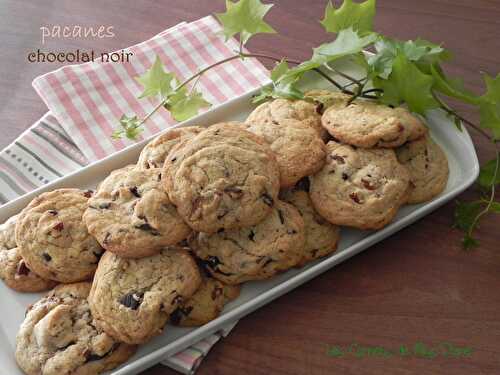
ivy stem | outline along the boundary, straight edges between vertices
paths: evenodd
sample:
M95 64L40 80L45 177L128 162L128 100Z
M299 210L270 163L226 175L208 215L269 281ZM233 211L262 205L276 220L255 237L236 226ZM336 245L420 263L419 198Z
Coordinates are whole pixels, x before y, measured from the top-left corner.
M360 84L356 89L356 91L354 95L348 100L347 105L349 105L357 98L361 95L363 94L363 90L366 83L366 80L365 82Z
M239 55L233 55L208 66L200 70L195 74L185 80L176 87L173 91L177 91L185 86L193 80L202 76L206 72L211 69L217 66L236 59L241 57ZM167 103L168 98L164 98L154 107L152 111L147 114L137 125L136 127L140 127L142 125L155 113L162 107Z
M353 95L352 91L346 89L336 81L328 75L318 68L314 68L313 70L334 85L338 89L346 94ZM283 59L273 56L264 54L255 53L249 54L243 54L242 52L241 57L251 57L262 58L275 61L275 62L279 62ZM295 60L284 58L285 61L292 64L297 65L301 64L301 62Z
M320 69L318 68L314 68L313 70L324 78L330 82L342 92L350 95L354 95L354 93L341 85Z
M278 62L279 62L283 59L270 55L257 53L245 53L241 51L234 55L221 60L206 67L200 70L196 73L179 84L173 91L177 91L185 86L195 79L200 78L204 73L213 68L239 58L243 58L247 57L252 58L262 58ZM355 95L352 91L346 89L336 81L318 68L313 69L313 70L331 83L341 91L350 95ZM139 127L145 123L153 114L167 103L168 97L160 101L153 109L150 113L149 113L138 123L136 127ZM285 58L284 60L294 65L298 65L302 62Z
M488 214L494 202L496 191L496 183L500 167L500 151L498 146L494 139L485 131L453 110L444 102L433 92L433 96L440 106L440 108L449 114L455 117L472 128L485 137L488 141L492 142L495 147L496 158L495 167L491 183L491 187L490 191L489 198L486 202L486 206L475 216L467 232L466 237L472 238L472 234L480 219L484 215Z
M332 67L328 64L325 64L326 67L337 74L346 79L350 81L354 84L358 85L358 87L361 87L363 84L363 80L367 80L367 77L366 77L362 79L357 79L343 72L336 69L337 68Z
M364 93L365 95L369 93L375 92L376 93L383 93L383 90L378 88L374 88L370 89L363 91L363 95Z
M477 214L472 223L467 233L467 237L472 237L472 233L475 228L481 217L487 214L490 210L494 202L495 194L495 187L499 171L500 163L500 151L496 145L496 158L495 169L493 175L492 182L489 199L488 199L486 207L482 211Z
M492 142L495 143L495 142L487 132L477 126L477 125L470 121L465 118L453 110L445 103L433 92L433 96L440 106L440 108L449 114L457 118L469 126L482 135L487 139Z

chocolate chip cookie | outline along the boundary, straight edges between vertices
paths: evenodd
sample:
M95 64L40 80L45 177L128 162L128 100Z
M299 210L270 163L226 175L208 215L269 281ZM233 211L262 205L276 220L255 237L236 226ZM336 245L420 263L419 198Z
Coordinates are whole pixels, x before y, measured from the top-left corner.
M104 251L98 243L89 233L82 219L83 214L88 206L88 201L92 194L92 191L84 191L77 189L59 189L54 191L41 194L36 198L21 212L16 225L15 235L17 244L22 257L25 261L28 268L43 278L66 283L84 280L91 278L97 266L99 259Z
M214 234L200 233L190 238L189 243L195 255L203 261L207 270L211 273L214 278L231 285L238 284L246 281L263 279L271 277L279 272L284 271L299 264L304 254L305 234L304 222L297 209L288 203L277 201L270 215L263 221L256 225L244 228L231 230L222 230Z
M322 124L335 139L343 143L365 148L379 147L392 148L397 147L409 140L414 140L424 135L427 130L424 124L407 110L403 108L393 108L367 100L359 99L346 106L333 106L327 109L322 117Z
M282 120L286 120L290 119L299 121L315 130L321 139L326 140L329 135L321 125L321 114L324 106L320 103L315 103L312 99L311 101L301 100L276 99L259 105L247 118L246 123L253 124L279 124Z
M271 211L279 191L279 168L274 154L267 143L260 137L243 129L241 123L222 123L211 126L191 139L182 141L173 148L164 164L163 173L164 186L171 200L177 207L178 211L191 228L197 231L213 233L221 229L237 228L253 225L263 220Z
M116 341L97 327L89 309L87 298L90 288L90 282L60 285L43 298L30 307L17 335L16 352L16 360L22 370L29 375L61 375L65 374L82 375L95 375L114 368L124 362L134 354L136 348Z
M170 322L175 325L190 327L191 326L201 326L218 317L225 305L230 301L238 297L240 289L240 285L228 285L209 276L204 276L201 285L193 296L179 306L170 316Z
M182 127L171 129L155 138L146 145L140 154L137 167L142 169L157 168L161 168L168 154L175 145L181 141L192 137L200 132L204 128L193 126L191 127Z
M280 184L282 188L294 186L301 178L315 173L321 169L325 162L325 145L315 130L299 121L290 119L284 119L277 125L267 122L247 124L245 128L249 131L262 137L269 143L271 150L275 152L280 172Z
M305 99L314 102L316 105L316 111L322 115L329 107L335 106L341 108L347 106L352 96L347 94L342 93L337 91L333 91L318 89L313 90L305 92ZM325 131L327 130L323 128Z
M89 297L90 307L99 327L113 337L120 341L131 344L143 343L162 332L164 326L170 316L182 302L190 298L201 284L201 277L196 262L184 249L166 248L156 255L138 259L132 259L122 258L110 252L106 252L99 264Z
M417 140L409 142L396 150L398 160L410 171L412 190L408 199L408 203L412 204L424 202L430 200L439 194L445 189L448 179L449 173L448 162L445 154L442 150L439 145L435 143L429 135Z
M15 241L15 227L18 216L14 216L0 226L0 277L5 283L9 287L19 292L39 292L51 289L57 284L55 281L44 279L37 275L29 269L26 263L22 258Z
M327 144L328 153L326 164L322 170L310 178L310 197L317 212L333 224L350 226L362 229L380 229L391 221L396 214L400 206L406 202L410 189L410 176L406 168L398 162L395 153L392 149L362 149L332 141Z
M161 184L161 169L157 168L147 169L137 169L133 164L121 169L113 171L100 185L97 192L89 201L89 207L82 217L89 231L99 242L106 249L124 257L132 257L136 258L152 255L159 252L162 247L175 244L187 237L191 231L178 214L176 208L171 203Z
M307 191L301 190L299 186L294 188L282 191L280 194L280 198L296 207L304 220L305 228L305 241L304 254L300 263L304 264L315 259L329 255L336 250L339 239L340 231L338 227L330 223L316 212Z

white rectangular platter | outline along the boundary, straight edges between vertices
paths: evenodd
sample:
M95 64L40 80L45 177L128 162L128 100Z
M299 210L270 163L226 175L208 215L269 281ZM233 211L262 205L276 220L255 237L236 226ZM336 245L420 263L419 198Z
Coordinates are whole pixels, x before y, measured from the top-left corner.
M180 328L168 326L164 333L139 349L136 355L125 364L111 372L116 375L135 374L159 362L164 358L181 350L212 333L219 330L225 325L242 317L356 254L421 218L453 198L473 183L479 172L478 160L471 140L466 130L459 132L451 121L439 110L430 114L429 126L432 136L443 148L448 158L450 170L449 180L445 191L429 203L403 207L391 224L379 231L364 231L342 228L338 251L328 257L311 263L300 269L294 269L268 280L244 284L240 297L227 306L219 318L199 328ZM93 188L113 170L135 162L146 140L49 184L0 208L0 223L19 212L34 197L43 192L63 187ZM16 332L24 317L26 307L39 298L39 294L20 294L12 291L1 283L0 288L1 313L0 326L0 375L22 375L21 371L17 368L14 357ZM221 121L245 119L254 107L251 103L251 97L260 90L255 91L234 99L179 125L208 125ZM312 75L307 77L306 87L328 87L324 80ZM339 66L343 71L356 75L360 73L345 66Z

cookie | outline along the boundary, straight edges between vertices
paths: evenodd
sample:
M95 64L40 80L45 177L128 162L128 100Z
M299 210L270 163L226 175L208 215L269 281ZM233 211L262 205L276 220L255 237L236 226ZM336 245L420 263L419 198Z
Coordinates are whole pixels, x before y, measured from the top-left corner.
M303 256L305 240L305 229L304 222L297 209L288 203L277 201L274 208L264 221L256 225L240 229L230 230L222 230L214 234L200 233L190 238L189 243L195 255L203 261L206 268L214 278L231 285L239 284L246 281L270 278L279 272L284 271L299 264Z
M392 149L363 149L341 144L332 141L327 144L328 153L326 164L322 170L310 178L310 197L317 212L333 224L348 226L364 229L380 229L391 221L396 214L400 206L406 202L410 189L410 177L407 169L398 162L395 153Z
M352 96L353 95L345 94L337 91L333 91L318 89L306 91L305 96L306 100L314 102L316 105L316 111L321 115L329 108L335 106L341 108L345 107L348 103ZM323 128L325 131L327 130Z
M208 276L204 276L201 285L193 296L179 306L170 316L170 322L175 325L183 326L187 327L204 325L218 317L226 304L232 300L238 297L240 289L240 285L228 285Z
M191 139L183 141L173 148L164 164L163 175L164 187L179 213L192 229L197 231L213 233L221 229L238 228L253 225L263 220L271 211L279 191L279 168L274 154L267 143L260 137L243 129L241 123L222 123L211 126Z
M338 227L330 223L316 212L307 191L301 190L297 188L285 190L280 193L280 198L296 207L304 220L305 228L305 242L303 258L300 263L304 264L315 259L329 255L336 250L340 235L340 231Z
M37 275L29 269L26 263L22 258L15 242L15 227L17 220L17 216L13 216L0 226L0 277L5 283L9 287L19 292L39 292L51 289L57 284L55 281L44 279Z
M299 121L315 130L320 138L324 140L328 139L328 134L322 126L321 121L321 115L323 107L322 103L316 103L312 101L299 100L275 99L264 103L255 108L246 120L246 123L253 124L279 124L282 120L286 120L290 119Z
M343 143L365 148L379 147L392 148L397 147L409 140L414 140L424 135L427 130L424 124L407 110L403 108L393 108L367 100L357 100L346 106L332 106L326 110L322 117L322 124L335 139Z
M92 191L84 191L77 189L59 189L51 192L44 193L33 200L20 214L16 227L16 240L19 250L29 269L43 278L66 283L84 280L91 278L97 266L99 259L104 251L95 239L91 236L82 220L82 216L88 205L88 201L92 194Z
M184 249L167 248L154 256L137 259L122 258L110 252L106 252L102 258L95 276L89 298L90 307L99 327L117 340L130 344L136 344L143 343L162 332L164 326L169 319L171 313L176 310L179 305L194 294L201 283L201 277L196 262Z
M407 168L410 174L412 189L408 199L408 203L413 204L424 202L430 200L441 193L445 188L448 180L449 172L448 162L445 154L438 144L435 143L429 135L417 140L409 142L396 150L398 160Z
M97 192L89 201L89 207L83 215L83 219L89 231L105 249L124 257L131 257L136 258L148 256L157 253L165 246L173 245L186 238L191 231L178 214L161 185L161 169L157 168L139 170L133 165L113 171L100 185Z
M192 137L200 132L204 128L193 126L191 127L182 127L171 129L155 138L146 145L140 154L139 159L137 163L137 167L142 169L157 168L161 168L168 154L175 145L181 141Z
M10 218L2 224L0 226L0 250L12 249L18 246L15 239L15 228L18 218L18 214Z
M32 305L29 309L17 335L15 356L20 367L27 375L61 375L65 374L84 375L95 375L114 368L124 362L134 354L136 348L116 341L97 327L89 309L89 305L86 298L90 289L90 282L61 285L57 287L46 296Z
M294 186L301 178L315 173L323 167L325 160L325 144L312 128L296 120L288 119L284 119L277 125L267 122L247 124L245 128L249 131L260 136L269 143L271 150L275 152L280 172L280 184L282 188Z

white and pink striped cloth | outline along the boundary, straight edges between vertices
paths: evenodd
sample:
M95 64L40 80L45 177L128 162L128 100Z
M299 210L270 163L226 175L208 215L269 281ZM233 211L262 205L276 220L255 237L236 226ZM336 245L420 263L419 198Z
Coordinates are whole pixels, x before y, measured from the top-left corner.
M224 41L220 25L211 15L193 22L179 24L142 43L133 46L124 50L133 53L128 62L110 63L95 62L67 66L36 78L32 84L50 111L0 153L0 204L4 203L93 162L97 161L133 143L129 140L113 140L110 135L119 125L121 114L145 116L158 102L148 99L137 99L143 89L134 79L151 66L157 54L169 71L174 72L181 81L208 65L232 55L238 48L237 40ZM238 59L214 68L202 76L196 87L211 104L216 105L243 94L269 82L268 70L255 59ZM213 344L230 331L234 324L217 334L212 335L184 351L166 359L163 363L186 374L193 373ZM151 136L175 123L167 111L159 110L147 123L141 139Z

